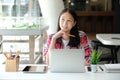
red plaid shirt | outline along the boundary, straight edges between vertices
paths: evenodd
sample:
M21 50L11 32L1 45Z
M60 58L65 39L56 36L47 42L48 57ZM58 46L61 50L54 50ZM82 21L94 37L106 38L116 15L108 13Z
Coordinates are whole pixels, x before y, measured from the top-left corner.
M92 49L89 43L88 37L87 37L86 33L82 32L84 31L79 31L80 39L80 47L84 48L85 53L85 57L86 61L89 61L90 63L90 58L92 51ZM48 54L48 50L51 42L52 36L53 35L50 35L47 40L46 45L44 47L44 59L46 59L46 54ZM56 49L63 49L63 45L62 47L59 43L56 43L55 46ZM73 47L69 49L77 48L78 47Z

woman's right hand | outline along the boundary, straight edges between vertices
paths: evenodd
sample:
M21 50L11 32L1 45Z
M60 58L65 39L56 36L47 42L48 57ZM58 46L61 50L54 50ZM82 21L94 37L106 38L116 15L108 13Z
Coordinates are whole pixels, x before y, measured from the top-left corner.
M57 38L62 37L63 33L64 32L60 30L60 31L57 32L57 33L52 36L52 38L49 49L54 49L55 47L56 39L59 39Z
M62 37L65 32L61 30L59 31L55 34L53 36L54 41L55 40L60 37Z

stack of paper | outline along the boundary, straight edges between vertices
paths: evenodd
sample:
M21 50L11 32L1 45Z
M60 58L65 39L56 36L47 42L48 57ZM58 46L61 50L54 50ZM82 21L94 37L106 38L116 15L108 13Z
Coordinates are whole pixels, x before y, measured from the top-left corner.
M105 70L105 72L120 72L120 64L104 64Z

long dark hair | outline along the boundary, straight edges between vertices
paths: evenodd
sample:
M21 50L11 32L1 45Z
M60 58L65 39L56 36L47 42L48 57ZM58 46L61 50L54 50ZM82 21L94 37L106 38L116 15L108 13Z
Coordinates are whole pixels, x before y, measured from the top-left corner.
M69 40L68 46L73 47L78 47L80 44L80 39L78 29L79 24L78 23L78 18L75 12L72 10L68 8L65 8L60 14L58 20L58 30L57 31L61 30L60 29L60 23L59 25L60 18L62 14L67 12L71 14L73 16L74 20L75 22L76 20L76 25L73 27L72 28L70 32L71 35L75 35L75 37L70 37L70 42ZM60 43L61 43L60 39L58 39L57 42Z

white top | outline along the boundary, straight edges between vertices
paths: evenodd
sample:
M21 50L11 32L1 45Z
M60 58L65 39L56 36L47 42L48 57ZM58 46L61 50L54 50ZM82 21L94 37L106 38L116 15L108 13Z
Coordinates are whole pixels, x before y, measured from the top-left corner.
M65 49L69 49L68 42L69 44L69 40L66 40L62 39L63 44L64 48Z
M120 45L120 34L96 34L96 38L105 45L118 45L116 46Z
M41 74L43 73L24 73L20 71L21 72L5 72L5 67L4 65L0 65L0 80L120 80L120 74L118 73L107 73L103 71L101 71L98 67L98 72L96 73L89 72L81 73L53 73L49 72L45 73ZM20 65L20 69L22 70L26 65L26 64L24 65Z

